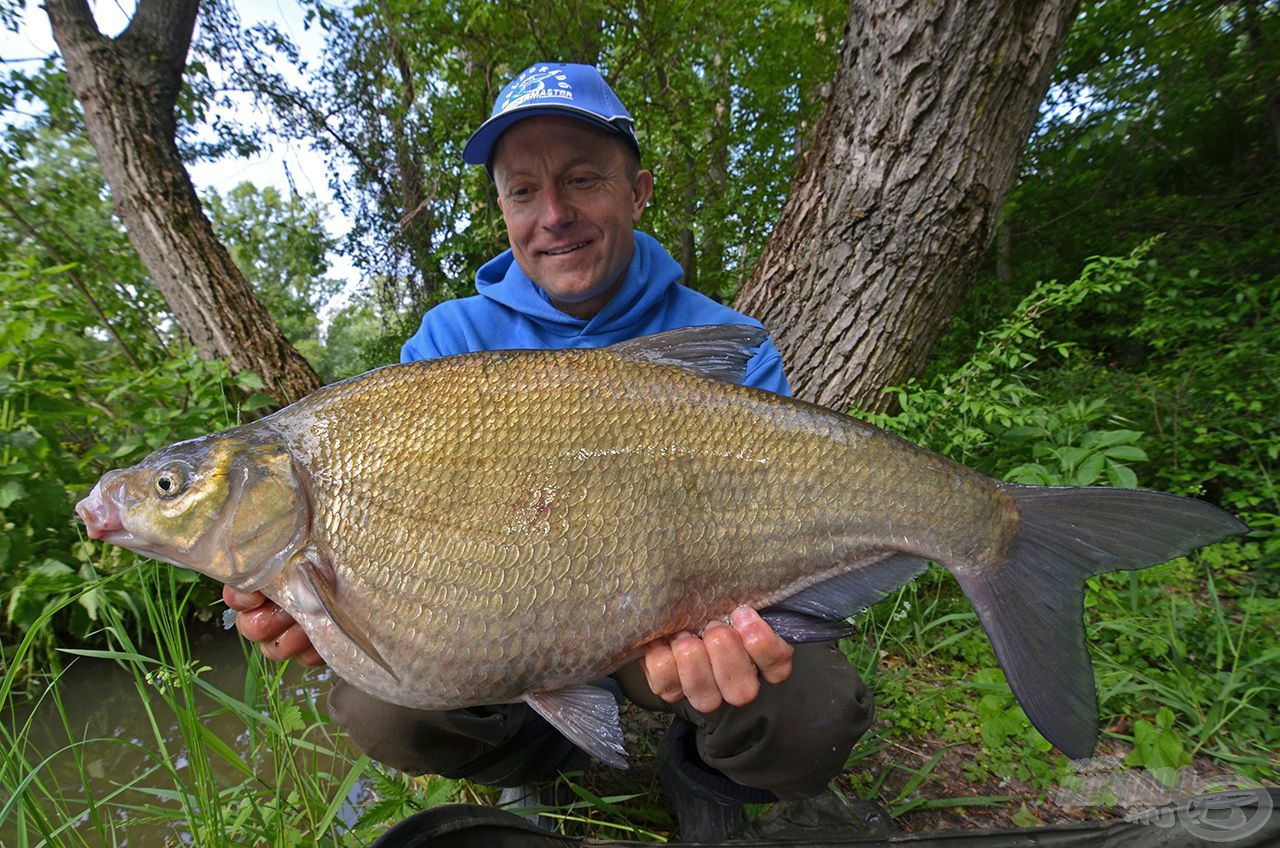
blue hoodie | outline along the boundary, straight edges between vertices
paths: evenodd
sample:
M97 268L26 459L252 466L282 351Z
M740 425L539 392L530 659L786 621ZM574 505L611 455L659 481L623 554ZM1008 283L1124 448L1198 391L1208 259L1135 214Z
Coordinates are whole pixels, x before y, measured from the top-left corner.
M543 349L596 348L644 335L683 327L725 323L761 324L679 283L683 270L654 238L637 230L635 234L636 248L621 288L597 315L587 321L557 310L543 291L522 272L509 249L480 268L476 276L477 295L443 302L427 312L417 333L402 346L401 362L495 349ZM744 384L783 394L790 394L778 350L768 339L749 361Z

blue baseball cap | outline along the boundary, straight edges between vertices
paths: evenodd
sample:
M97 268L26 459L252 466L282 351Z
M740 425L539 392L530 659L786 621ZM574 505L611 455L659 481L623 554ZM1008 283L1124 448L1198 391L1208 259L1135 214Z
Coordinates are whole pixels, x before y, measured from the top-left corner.
M560 115L577 118L618 134L639 154L639 147L635 136L633 118L596 68L588 65L548 62L530 66L506 85L497 98L490 116L469 139L464 147L463 158L467 164L489 166L499 137L517 121L540 115Z

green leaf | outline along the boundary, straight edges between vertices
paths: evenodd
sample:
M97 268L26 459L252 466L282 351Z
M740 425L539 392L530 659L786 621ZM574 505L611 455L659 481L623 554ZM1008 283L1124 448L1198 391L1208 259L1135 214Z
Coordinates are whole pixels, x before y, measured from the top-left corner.
M1139 447L1132 445L1117 445L1119 446L1109 447L1103 452L1107 457L1118 460L1131 461L1144 461L1148 460L1148 455Z
M1030 811L1024 801L1020 807L1011 817L1011 822L1016 826L1020 828L1031 828L1043 825L1044 821Z
M1090 451L1086 448L1075 446L1069 446L1058 449L1057 453L1064 472L1069 472L1074 471L1079 464L1090 455Z
M1078 485L1085 486L1093 484L1101 476L1104 466L1104 456L1095 453L1090 455L1080 463L1075 475L1075 481Z
M277 404L276 400L269 395L262 392L254 392L241 406L242 410L247 411L255 411L259 409L268 408Z
M1098 436L1097 447L1110 447L1114 444L1131 444L1138 441L1142 436L1142 430L1104 430Z
M0 509L8 508L16 501L25 495L26 490L22 482L15 480L7 480L0 484Z
M143 442L141 435L134 435L129 437L123 442L118 445L107 457L111 459L117 459L135 453L142 446Z
M285 734L304 730L306 725L303 719L300 707L295 702L282 702L279 709L278 722L281 729Z
M237 373L234 378L234 383L241 388L257 390L263 389L266 387L264 382L255 372L246 370Z
M1135 473L1128 467L1107 459L1107 474L1110 485L1119 488L1137 488L1137 479Z
M1141 766L1151 771L1167 785L1172 785L1167 781L1177 769L1190 765L1192 757L1186 750L1174 724L1175 715L1166 707L1159 707L1154 724L1144 719L1137 719L1134 723L1134 749L1124 758L1127 764Z
M82 593L77 601L86 611L89 617L93 621L97 621L101 602L101 591L97 588L92 588Z

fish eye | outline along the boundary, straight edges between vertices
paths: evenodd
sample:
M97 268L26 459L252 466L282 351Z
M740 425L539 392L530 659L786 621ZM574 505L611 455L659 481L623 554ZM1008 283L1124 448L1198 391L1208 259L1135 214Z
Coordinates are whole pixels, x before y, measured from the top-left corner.
M162 469L154 477L154 484L156 492L159 496L165 498L174 497L185 489L187 481L187 476L183 467L175 463Z

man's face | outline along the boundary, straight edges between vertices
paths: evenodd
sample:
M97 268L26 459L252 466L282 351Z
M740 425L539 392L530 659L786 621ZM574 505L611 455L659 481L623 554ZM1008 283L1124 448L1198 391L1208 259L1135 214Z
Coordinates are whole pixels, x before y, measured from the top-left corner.
M634 225L638 223L652 193L653 177L646 169L630 174L631 164L623 141L582 121L558 116L539 116L520 121L500 137L493 161L494 177L511 248L518 264L528 277L542 287L557 308L578 318L592 318L619 289L634 251Z

